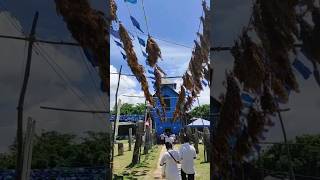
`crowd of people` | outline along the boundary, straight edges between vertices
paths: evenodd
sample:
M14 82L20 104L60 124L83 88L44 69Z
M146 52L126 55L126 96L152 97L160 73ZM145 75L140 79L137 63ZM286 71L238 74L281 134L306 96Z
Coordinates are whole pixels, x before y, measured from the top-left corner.
M195 160L197 156L195 148L190 144L190 140L188 136L187 135L183 135L183 144L179 147L178 151L174 149L174 145L176 141L175 135L173 134L168 133L160 135L161 142L166 145L165 146L167 150L162 156L160 161L160 165L163 168L162 175L166 180L194 180L195 176L194 160ZM181 164L181 169L179 173L179 171L178 164Z

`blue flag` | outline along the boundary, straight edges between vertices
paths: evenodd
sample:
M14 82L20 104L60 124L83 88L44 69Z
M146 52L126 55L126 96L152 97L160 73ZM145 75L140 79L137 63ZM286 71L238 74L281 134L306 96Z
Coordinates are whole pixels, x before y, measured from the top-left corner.
M314 77L319 86L320 86L320 74L318 70L316 69L314 69L314 70L313 74L314 72Z
M202 83L205 87L208 86L207 82L204 80L201 81Z
M146 53L143 51L142 52L143 55L146 59L148 57Z
M123 59L126 60L127 58L125 54L121 52Z
M140 44L145 47L146 45L144 40L139 37L138 38L139 44Z
M91 50L84 48L83 47L83 51L86 57L89 61L93 67L97 67L98 66L98 62L97 57L93 54Z
M110 34L114 37L118 39L120 39L119 31L113 29L113 27L111 27L110 30Z
M125 2L129 2L133 4L136 4L137 2L137 0L124 0Z
M252 103L254 101L254 97L253 99L249 94L245 93L243 93L242 92L241 97L244 101Z
M115 40L113 41L115 42L117 46L122 47L120 48L124 49L123 45L119 42Z
M308 79L312 73L310 69L303 64L302 62L297 59L295 59L292 65L293 65L298 72L302 75L304 79Z
M132 16L130 16L130 18L134 26L143 33L144 33L141 29L139 22Z

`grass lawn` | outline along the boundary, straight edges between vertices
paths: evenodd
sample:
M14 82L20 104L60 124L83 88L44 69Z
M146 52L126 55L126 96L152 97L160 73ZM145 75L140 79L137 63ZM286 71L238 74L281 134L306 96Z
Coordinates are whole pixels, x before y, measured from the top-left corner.
M195 161L196 177L195 179L198 180L210 180L210 164L209 162L207 163L204 162L204 146L201 144L199 144L199 154L197 156L197 160Z
M134 146L132 144L132 151L128 151L128 145L127 141L122 141L124 144L124 155L118 157L117 146L116 144L115 147L114 168L114 174L120 175L124 175L124 179L144 179L145 177L150 175L157 167L157 163L158 161L161 148L160 146L155 146L151 149L147 155L142 155L140 158L140 163L139 163L133 167L129 167L130 164L132 160L132 158ZM143 152L143 147L142 150Z

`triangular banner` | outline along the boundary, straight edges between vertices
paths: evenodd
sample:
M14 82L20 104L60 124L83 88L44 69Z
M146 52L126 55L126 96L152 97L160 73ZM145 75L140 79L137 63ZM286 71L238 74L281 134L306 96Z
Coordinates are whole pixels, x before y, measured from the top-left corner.
M294 66L296 70L302 75L304 79L308 79L312 73L310 69L301 62L300 60L296 59L295 59L292 65L293 65L293 68Z
M123 45L119 42L115 40L113 41L115 42L117 46L122 47L120 48L124 49Z
M84 48L83 47L83 51L86 57L89 61L93 67L97 67L98 66L98 62L97 58L91 51L91 50Z
M137 2L137 0L124 0L124 2L128 2L134 4L138 3Z
M130 20L131 19L133 25L139 30L143 33L144 33L141 28L139 22L132 16L130 16Z
M138 38L139 44L145 47L146 45L144 40L139 37Z
M113 29L112 25L110 29L110 34L114 37L118 39L120 39L120 36L118 31Z

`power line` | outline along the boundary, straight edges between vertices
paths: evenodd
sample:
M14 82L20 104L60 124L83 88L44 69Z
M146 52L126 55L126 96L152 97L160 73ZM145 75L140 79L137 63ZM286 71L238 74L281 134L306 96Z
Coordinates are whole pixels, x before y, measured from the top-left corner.
M167 79L167 78L170 79L176 79L184 77L182 76L164 76L166 77L162 77L160 78ZM134 76L136 75L130 74L125 74L121 73L121 75L128 76ZM147 76L147 78L153 79L155 78L151 76ZM112 74L120 74L118 73L109 73Z
M93 74L89 67L88 63L84 56L83 52L79 49L79 51L81 55L81 57L86 68L90 76L91 80L92 83L94 87L93 87L96 91L102 104L106 109L107 107L107 106L105 102L104 103L103 98L101 94L101 91L99 91L99 86L98 88L97 83L94 77L93 78Z
M45 61L53 71L57 74L59 78L63 80L65 83L70 85L69 88L74 95L79 98L81 102L89 108L91 109L90 105L88 105L84 99L74 90L73 86L68 83L69 80L70 82L69 78L65 78L65 73L58 64L53 61L50 56L46 56L47 54L45 56L45 51L41 52L41 47L39 46L35 46L35 49L37 49L39 53L39 55L41 55ZM60 74L53 65L54 63L56 67L57 67L62 71L64 75ZM65 89L67 89L66 85L65 87L64 85ZM50 61L50 59L53 63L53 64ZM82 93L80 89L79 91Z

